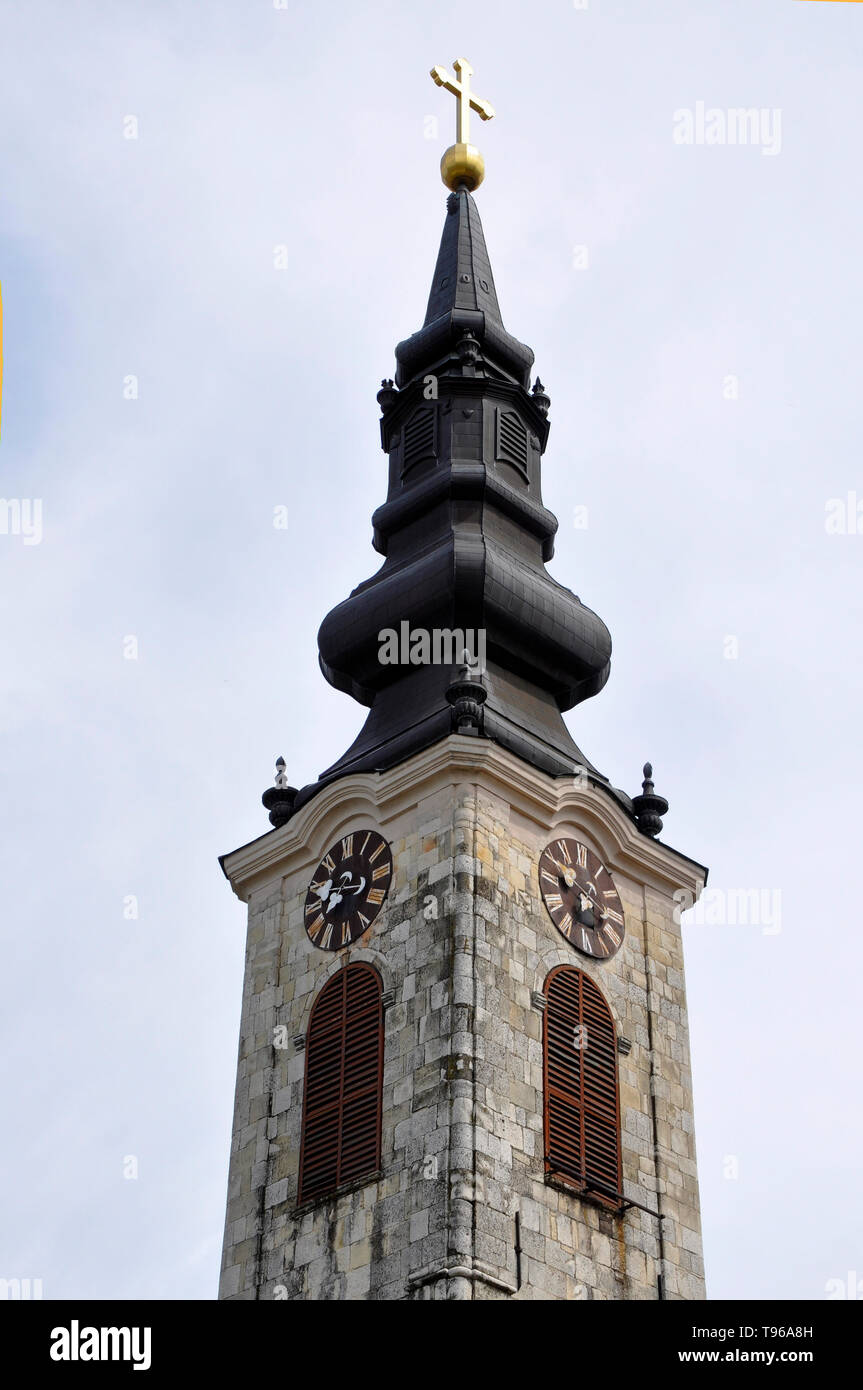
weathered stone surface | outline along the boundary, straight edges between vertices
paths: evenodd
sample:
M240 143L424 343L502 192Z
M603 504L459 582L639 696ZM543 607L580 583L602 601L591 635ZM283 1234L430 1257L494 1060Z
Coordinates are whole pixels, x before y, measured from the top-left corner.
M250 909L221 1294L225 1299L653 1299L662 1273L666 1298L704 1298L681 937L673 912L674 888L696 886L691 864L638 832L602 789L564 786L484 741L454 737L388 773L347 778L327 789L293 821L228 858L226 870ZM292 1042L305 1034L315 994L348 957L372 963L395 1002L386 1010L381 1177L296 1212L305 1053ZM543 1146L542 989L549 970L567 962L596 980L633 1051L619 1062L624 1192L664 1212L665 1222L636 1209L617 1217L545 1182ZM379 829L390 841L396 870L389 900L368 934L339 955L314 949L303 930L303 905L311 872L336 837L365 824ZM614 875L627 916L624 945L610 961L599 963L578 955L558 933L541 904L536 864L548 840L564 833L587 841ZM516 1214L521 1230L520 1282L516 1263Z

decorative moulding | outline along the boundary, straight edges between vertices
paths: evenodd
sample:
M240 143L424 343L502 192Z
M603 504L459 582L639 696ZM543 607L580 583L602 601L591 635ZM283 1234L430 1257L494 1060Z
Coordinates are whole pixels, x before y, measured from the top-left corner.
M246 902L256 889L279 874L287 875L316 862L319 851L361 819L377 830L435 792L451 787L455 797L460 786L476 786L504 799L515 812L553 837L569 828L593 835L605 863L666 894L685 887L697 897L706 879L706 868L672 848L643 834L619 804L611 790L598 780L555 778L533 768L491 740L454 734L384 773L354 773L328 783L283 826L222 857L222 868L238 896Z

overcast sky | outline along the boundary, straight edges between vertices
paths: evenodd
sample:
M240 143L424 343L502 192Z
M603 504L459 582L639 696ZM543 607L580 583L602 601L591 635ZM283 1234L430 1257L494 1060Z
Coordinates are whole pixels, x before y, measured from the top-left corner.
M269 828L259 799L280 753L296 786L313 779L353 740L364 712L319 675L315 636L323 615L377 568L369 519L387 487L375 393L399 341L421 325L445 212L437 161L452 137L452 99L433 85L427 70L466 54L497 118L477 131L488 173L478 198L506 328L531 345L553 402L542 488L561 525L551 572L604 618L615 641L610 681L600 696L566 716L578 744L613 782L635 793L646 757L671 805L663 838L711 869L712 911L684 932L709 1296L824 1298L828 1281L863 1273L860 1155L861 584L863 521L828 504L863 489L860 130L863 126L863 5L776 0L573 0L308 4L254 0L0 1L0 261L5 337L0 494L42 501L42 535L0 534L3 992L0 1277L42 1278L45 1297L212 1298L217 1291L242 983L245 915L216 858ZM764 114L741 144L724 113L743 106ZM757 920L730 922L740 894L759 890Z

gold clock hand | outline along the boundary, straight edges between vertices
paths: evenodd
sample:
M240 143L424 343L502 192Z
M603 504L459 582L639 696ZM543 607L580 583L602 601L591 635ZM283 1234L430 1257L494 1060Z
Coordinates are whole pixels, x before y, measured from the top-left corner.
M564 880L567 886L571 888L575 885L576 878L574 870L571 866L565 865L553 859L552 862L558 870L561 876Z

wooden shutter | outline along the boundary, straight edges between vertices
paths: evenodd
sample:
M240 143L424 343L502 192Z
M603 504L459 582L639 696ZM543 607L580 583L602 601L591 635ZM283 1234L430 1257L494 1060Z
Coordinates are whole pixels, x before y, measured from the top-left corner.
M546 1169L615 1206L620 1203L611 1196L621 1192L619 1108L615 1028L612 1015L598 987L584 972L564 965L551 972L545 984L546 1004L544 1024L545 1146Z
M327 1195L342 1185L379 1170L383 1050L383 1018L380 977L371 967L358 962L341 969L321 990L312 1009L307 1038L305 1083L298 1202L302 1203Z

